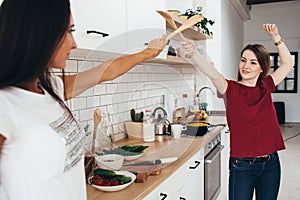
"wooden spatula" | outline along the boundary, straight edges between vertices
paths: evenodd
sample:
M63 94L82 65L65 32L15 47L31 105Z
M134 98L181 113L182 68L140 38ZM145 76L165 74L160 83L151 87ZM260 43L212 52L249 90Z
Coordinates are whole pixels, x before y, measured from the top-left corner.
M204 19L204 16L200 15L195 15L193 16L186 21L177 29L173 32L169 34L166 38L166 41L170 39L176 35L177 34L190 27Z
M162 11L157 11L160 15L166 19L167 23L171 25L171 27L175 30L178 28L175 22L170 14L166 12ZM181 32L179 32L179 35L182 40L185 40L185 38Z
M101 113L99 108L96 108L94 112L94 128L92 142L92 155L94 155L95 151L95 142L96 138L97 128L101 121Z

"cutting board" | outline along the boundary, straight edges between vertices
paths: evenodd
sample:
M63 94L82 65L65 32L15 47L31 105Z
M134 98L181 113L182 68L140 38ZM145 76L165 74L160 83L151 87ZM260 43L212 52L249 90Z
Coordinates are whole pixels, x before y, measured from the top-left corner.
M161 171L162 167L162 164L152 164L154 165L150 165L134 166L126 166L121 168L121 170L128 171L129 171L136 174L136 178L135 182L138 183L142 183L146 182L149 175L159 175Z

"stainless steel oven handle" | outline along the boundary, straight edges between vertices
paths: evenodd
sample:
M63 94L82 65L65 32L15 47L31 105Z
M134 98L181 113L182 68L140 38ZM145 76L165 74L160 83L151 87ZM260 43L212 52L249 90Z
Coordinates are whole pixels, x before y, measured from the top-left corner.
M218 145L208 156L205 160L204 159L205 164L211 164L221 152L223 150L224 146L225 145Z

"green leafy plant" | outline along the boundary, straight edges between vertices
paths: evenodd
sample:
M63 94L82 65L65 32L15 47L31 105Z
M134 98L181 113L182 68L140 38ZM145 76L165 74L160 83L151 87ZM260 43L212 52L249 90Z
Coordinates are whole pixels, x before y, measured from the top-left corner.
M142 112L136 112L135 109L131 109L130 111L130 115L133 122L143 122L143 118L144 114L142 110Z
M214 23L214 21L206 18L205 16L204 19L196 24L195 25L195 26L200 27L203 29L205 34L209 35L213 35L213 34L209 29L207 26L208 24L212 26ZM182 14L181 15L189 16L187 17L189 18L197 14L202 15L202 6L197 6L195 10L191 9L188 9Z
M85 136L88 136L92 134L91 130L90 132L89 130L89 126L91 125L87 124L84 128L85 134Z

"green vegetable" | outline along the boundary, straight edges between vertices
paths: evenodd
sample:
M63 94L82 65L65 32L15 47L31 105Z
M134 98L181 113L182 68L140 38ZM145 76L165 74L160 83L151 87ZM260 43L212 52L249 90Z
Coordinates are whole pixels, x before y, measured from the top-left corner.
M120 148L126 151L138 153L143 153L143 152L147 147L148 149L148 146L138 145L131 146L127 145L123 146Z
M97 168L97 169L94 170L94 175L103 176L101 177L107 178L115 176L116 174L115 172L110 170Z
M113 154L117 154L125 156L132 156L142 154L146 148L150 147L148 146L138 145L128 146L130 145L125 145L120 147L108 150L103 150L103 153L100 153L96 152L96 155Z
M131 181L132 180L131 177L128 177L124 175L116 175L112 178L114 178L120 182L120 184L125 184Z

